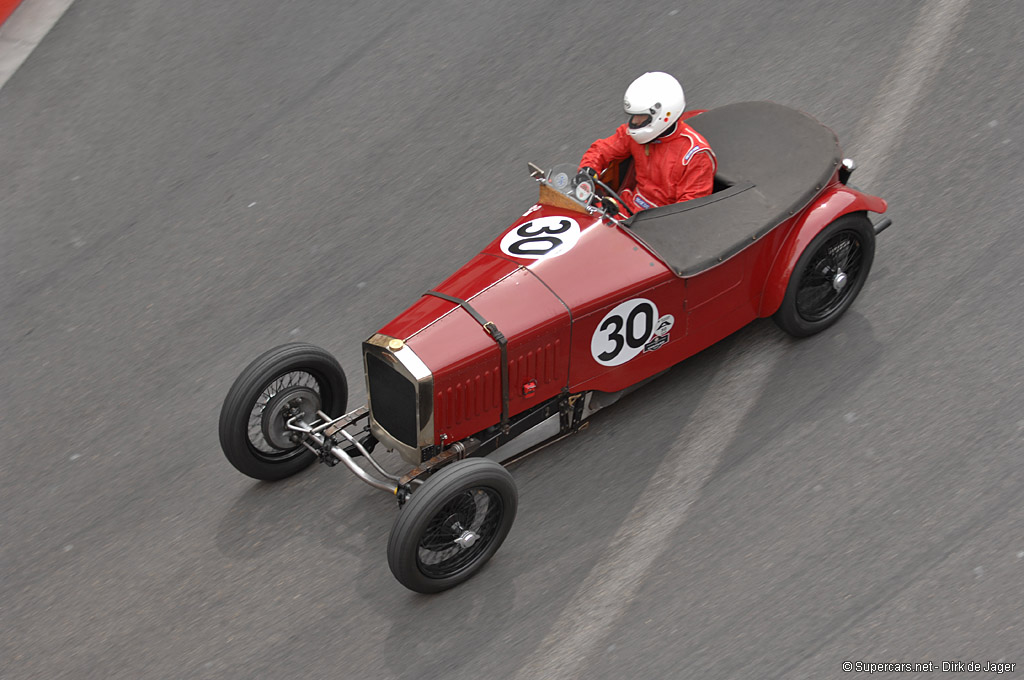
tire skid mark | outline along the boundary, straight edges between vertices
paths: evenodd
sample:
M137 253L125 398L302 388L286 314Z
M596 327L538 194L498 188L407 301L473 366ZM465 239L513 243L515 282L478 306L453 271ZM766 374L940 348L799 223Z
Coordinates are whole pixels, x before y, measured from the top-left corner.
M739 423L755 403L762 384L781 355L781 349L753 351L721 369L718 382L704 398L652 477L653 483L635 505L612 540L608 555L596 564L550 630L529 663L514 676L518 680L533 678L573 678L583 676L587 663L614 628L615 621L625 612L642 583L642 576L669 546L668 538L682 525L717 463L717 452L725 448ZM944 49L964 16L969 0L935 0L923 4L894 68L869 107L866 128L859 137L866 142L854 145L865 160L871 159L870 172L862 171L859 178L869 185L885 174L887 156L899 137L932 76L942 66ZM921 566L895 585L897 593L922 572L947 558L945 545L937 556L930 554L917 563ZM874 610L869 604L854 621ZM805 656L788 671L810 656Z
M897 67L892 70L868 108L855 148L865 162L854 181L868 186L876 184L884 175L893 150L905 129L907 122L944 60L943 49L953 37L965 14L970 0L933 0L923 5L896 61Z
M651 482L612 538L606 557L598 562L581 584L577 595L561 614L530 663L517 672L516 679L578 677L599 644L608 634L643 584L643 576L671 543L669 538L685 520L689 509L702 496L702 490L718 464L717 452L725 448L736 433L739 424L756 403L762 385L784 349L782 345L758 348L757 342L722 368L709 381L712 385L677 437L669 453L651 476Z

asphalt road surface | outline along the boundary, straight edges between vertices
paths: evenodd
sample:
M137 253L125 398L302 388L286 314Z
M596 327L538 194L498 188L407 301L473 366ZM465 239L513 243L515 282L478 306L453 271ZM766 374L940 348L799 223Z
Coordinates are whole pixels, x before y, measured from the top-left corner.
M0 367L3 377L0 474L0 678L845 678L842 662L1006 661L1024 673L1024 363L1020 340L1024 325L1024 105L1024 4L1010 0L722 2L710 3L450 2L190 2L77 0L0 93ZM792 341L767 320L755 323L595 417L590 429L514 466L521 510L507 542L483 571L458 589L433 597L412 594L392 579L384 555L395 502L340 469L313 468L279 484L259 484L235 472L219 452L216 425L223 394L246 362L268 347L298 338L326 347L349 369L353 404L364 400L358 344L484 246L536 199L525 163L572 162L621 121L620 96L632 78L650 68L677 74L694 108L766 98L804 109L831 126L860 166L853 182L888 199L894 226L880 237L873 275L852 310L835 328L810 340Z

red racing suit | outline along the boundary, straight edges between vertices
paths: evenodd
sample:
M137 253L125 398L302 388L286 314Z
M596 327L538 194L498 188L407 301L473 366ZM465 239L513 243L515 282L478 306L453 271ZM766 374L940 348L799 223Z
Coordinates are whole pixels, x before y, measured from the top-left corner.
M715 156L707 140L680 119L674 131L647 144L639 144L629 136L626 124L620 125L612 136L595 141L581 159L580 167L590 167L602 173L611 163L633 156L635 171L635 187L620 187L620 194L634 212L711 194L717 164Z

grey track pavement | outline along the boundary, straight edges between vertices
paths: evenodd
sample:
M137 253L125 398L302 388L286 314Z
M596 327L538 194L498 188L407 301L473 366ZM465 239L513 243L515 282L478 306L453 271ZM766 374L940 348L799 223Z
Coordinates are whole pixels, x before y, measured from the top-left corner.
M1024 6L1016 2L756 2L607 4L433 0L404 7L361 1L171 3L76 0L0 92L0 442L0 678L842 678L842 661L962 661L1024 662L1024 387L1022 270ZM358 344L485 245L535 200L525 163L571 161L618 123L620 94L633 76L654 67L678 74L694 107L768 98L807 110L835 129L871 190L888 199L895 225L880 237L873 276L849 314L834 329L806 341L792 341L766 320L755 323L594 418L591 428L514 466L521 508L509 539L489 565L467 584L437 597L415 596L394 582L384 556L395 503L339 469L314 469L277 484L258 484L234 471L219 452L216 417L230 382L253 356L276 344L302 338L333 351L349 372L353 403L364 400ZM915 68L912 35L936 12L936 56ZM912 98L885 95L903 74Z

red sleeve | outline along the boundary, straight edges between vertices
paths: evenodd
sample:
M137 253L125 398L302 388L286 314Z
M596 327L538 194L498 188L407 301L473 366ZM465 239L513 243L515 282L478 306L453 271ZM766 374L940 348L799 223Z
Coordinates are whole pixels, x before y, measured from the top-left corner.
M708 195L712 192L715 169L715 162L707 152L697 152L685 167L683 165L683 172L681 180L675 184L676 191L675 202L683 201Z
M614 161L625 159L631 155L631 149L630 145L634 143L628 134L625 123L617 128L614 134L606 138L596 140L584 155L580 163L580 167L591 167L600 172L604 170Z

